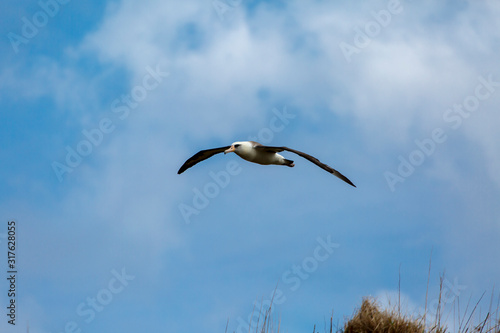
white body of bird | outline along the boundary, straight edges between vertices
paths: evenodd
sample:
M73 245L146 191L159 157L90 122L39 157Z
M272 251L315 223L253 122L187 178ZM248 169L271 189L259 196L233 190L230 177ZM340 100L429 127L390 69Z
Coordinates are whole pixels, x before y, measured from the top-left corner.
M263 165L268 165L272 164L279 165L285 165L290 167L294 167L293 161L287 160L281 155L275 152L267 151L258 151L253 148L258 143L250 141L244 141L242 142L234 142L229 149L225 150L224 153L228 153L233 152L239 156L247 161Z

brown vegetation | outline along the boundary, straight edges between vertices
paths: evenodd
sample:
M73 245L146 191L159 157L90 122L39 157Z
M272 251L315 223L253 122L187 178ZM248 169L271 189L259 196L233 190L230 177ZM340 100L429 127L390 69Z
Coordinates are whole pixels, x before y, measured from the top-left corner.
M423 322L400 314L392 311L384 310L380 310L374 299L366 298L363 301L361 306L351 319L346 322L341 332L348 333L370 332L375 333L421 333L425 331L425 328ZM443 332L445 331L438 328L434 332Z

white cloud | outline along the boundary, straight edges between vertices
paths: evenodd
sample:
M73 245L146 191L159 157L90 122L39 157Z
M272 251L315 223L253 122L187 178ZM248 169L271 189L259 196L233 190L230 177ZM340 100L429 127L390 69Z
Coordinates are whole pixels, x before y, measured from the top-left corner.
M412 316L415 318L422 314L419 312L419 307L416 302L411 299L411 297L403 292L396 290L379 290L375 296L375 299L380 306L382 310L386 310L390 312L399 312L406 315Z

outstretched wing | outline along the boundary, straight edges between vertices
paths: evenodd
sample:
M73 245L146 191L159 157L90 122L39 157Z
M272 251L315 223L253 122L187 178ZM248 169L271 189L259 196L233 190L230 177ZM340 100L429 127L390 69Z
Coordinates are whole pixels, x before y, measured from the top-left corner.
M316 158L310 155L300 151L286 147L275 147L269 146L257 145L253 147L256 149L274 152L290 151L306 159L332 174L349 184L356 187L349 179L336 170L329 166L321 162Z
M197 153L187 160L180 168L178 172L179 175L189 168L200 162L209 158L216 154L221 153L230 148L230 146L225 146L227 147L214 148L212 149L202 150Z

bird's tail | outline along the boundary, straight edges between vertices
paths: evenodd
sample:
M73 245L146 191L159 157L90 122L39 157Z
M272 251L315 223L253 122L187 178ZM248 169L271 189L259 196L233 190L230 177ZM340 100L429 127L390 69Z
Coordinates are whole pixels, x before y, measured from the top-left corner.
M284 159L284 164L282 165L285 165L289 167L294 167L294 161L286 159Z

